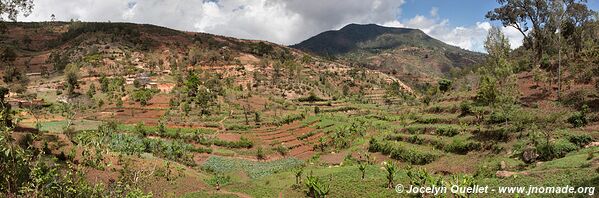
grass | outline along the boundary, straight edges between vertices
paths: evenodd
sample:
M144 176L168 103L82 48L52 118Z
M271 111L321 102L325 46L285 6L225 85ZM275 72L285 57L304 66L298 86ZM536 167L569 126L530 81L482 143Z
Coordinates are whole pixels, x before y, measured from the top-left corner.
M303 161L293 158L286 158L284 159L266 162L258 162L239 159L234 159L230 158L211 156L202 166L202 168L211 172L218 173L228 173L234 171L242 171L246 173L249 177L254 179L262 177L283 171L292 169L301 166L305 163Z
M539 165L533 169L531 169L535 171L540 170L563 169L573 169L590 167L591 163L591 160L588 160L589 152L593 152L595 153L599 152L599 147L591 147L589 148L583 149L571 153L562 158L556 159L551 161L545 162Z
M304 169L302 179L305 180L306 176L311 173L320 178L327 184L331 185L330 197L396 197L398 194L392 189L386 189L384 185L386 181L384 172L379 165L371 165L366 168L366 175L365 180L360 180L361 173L357 166L347 166L326 168L317 166L309 166ZM232 184L226 187L228 190L246 193L254 197L279 197L280 194L284 197L306 197L305 187L302 185L297 189L293 188L295 177L292 172L287 171L252 180L251 182L241 182ZM405 174L401 172L396 179L396 183L405 180Z
M98 126L102 124L103 123L99 121L83 120L74 120L72 123L71 128L77 131L84 130L94 130L98 128ZM41 126L40 130L42 131L46 131L55 133L64 131L64 129L67 125L67 121L61 121L40 122ZM32 127L36 127L34 126L29 126Z

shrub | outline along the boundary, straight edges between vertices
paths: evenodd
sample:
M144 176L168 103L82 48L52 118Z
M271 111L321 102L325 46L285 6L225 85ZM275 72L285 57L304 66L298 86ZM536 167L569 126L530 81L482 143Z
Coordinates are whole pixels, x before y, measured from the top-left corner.
M379 142L379 140L372 138L369 143L369 152L380 152L386 155L390 155L391 158L417 165L422 165L427 164L437 159L439 155L425 151L421 151L415 148L408 148L402 145L387 141L383 143Z
M552 160L552 159L564 157L566 154L577 149L578 147L574 144L564 139L559 139L552 143L551 142L547 143L546 142L542 143L538 143L535 148L538 154L538 159L546 161Z
M404 129L410 134L421 134L425 133L426 128L421 127L417 126L409 126Z
M438 127L436 130L436 132L437 134L449 137L452 137L458 134L459 134L459 129L458 129L454 127L448 126L444 126L442 127Z
M273 148L272 149L280 154L280 155L285 156L288 154L288 148L282 145L279 145Z
M280 120L275 122L274 124L278 126L285 125L285 124L289 124L295 121L304 119L305 117L305 115L303 114L299 114L295 115L289 115Z
M298 101L301 102L315 102L328 101L317 96L313 93L310 93L310 95L306 97L298 98Z
M448 152L459 154L466 154L470 151L477 150L481 148L481 144L477 142L469 141L461 139L454 139L452 142L444 147L444 150Z
M504 112L494 111L489 117L487 121L487 123L492 124L496 124L503 123L510 120L510 116Z
M583 135L573 135L569 136L568 140L572 143L578 146L579 147L583 147L589 144L593 141L593 139L590 135L586 134L581 134Z
M452 85L452 81L447 79L442 79L438 81L439 89L440 91L445 92L449 91Z
M407 142L409 142L415 144L422 144L424 143L424 139L416 135L412 135L414 136L411 136L407 138Z
M466 101L462 101L464 102L460 103L460 116L465 116L470 115L475 112L472 111L472 102Z
M582 110L574 113L573 115L569 117L567 121L574 127L582 127L587 125L588 124L588 120L586 114L588 113L589 109L590 108L586 105L583 105Z
M246 125L241 125L233 124L235 125L226 126L227 131L228 130L237 131L246 131L251 129L253 127Z
M266 159L266 155L263 148L262 147L258 147L256 151L256 156L258 160L262 160Z

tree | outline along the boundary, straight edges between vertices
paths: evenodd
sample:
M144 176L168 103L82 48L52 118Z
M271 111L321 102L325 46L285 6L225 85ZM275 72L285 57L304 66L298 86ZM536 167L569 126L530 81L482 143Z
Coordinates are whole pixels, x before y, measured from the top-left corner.
M256 125L260 125L261 121L260 113L258 112L254 112L255 116L255 121Z
M195 99L196 104L200 109L202 115L206 115L210 113L210 108L216 104L216 101L217 97L216 93L209 89L203 86L202 86L197 89L197 93Z
M55 14L51 14L50 18L51 22L55 22L56 21L56 17Z
M65 69L65 76L66 80L65 81L68 95L71 96L73 96L75 92L75 89L79 86L78 82L79 76L79 66L75 64L68 64L66 68Z
M100 90L104 93L105 93L109 91L109 86L110 82L109 81L103 73L100 77L99 81L100 83Z
M141 89L136 90L132 93L131 98L135 101L139 102L141 106L146 106L148 103L152 98L157 91L152 89L141 88Z
M513 75L513 66L509 61L510 46L509 41L507 38L498 27L492 27L489 31L485 44L485 48L488 53L487 59L485 65L478 70L481 75L480 86L477 95L477 100L486 104L494 104L500 100L510 103L514 102L516 95L514 92L516 92L516 80Z
M524 37L524 47L531 49L535 52L535 61L540 61L551 38L554 37L556 30L561 27L566 27L562 35L567 36L569 40L575 45L575 49L580 50L581 42L580 43L581 32L575 27L582 27L586 23L593 19L594 12L587 7L587 0L496 0L501 6L487 13L486 17L495 21L499 21L505 26L513 27L521 33Z
M0 60L1 62L6 63L10 63L16 60L17 55L13 48L11 47L5 48L1 55Z
M4 1L0 1L0 21L1 21L5 20L1 17L6 16L9 20L16 21L18 15L21 13L25 16L28 16L31 12L33 8L33 0L2 0Z
M531 48L536 52L535 60L539 61L543 54L543 47L540 45L545 42L545 29L546 25L549 21L550 14L548 0L496 0L502 6L486 13L486 17L494 21L501 21L503 25L512 27L519 31L523 36L525 41L524 44L526 47ZM527 26L530 23L532 27Z

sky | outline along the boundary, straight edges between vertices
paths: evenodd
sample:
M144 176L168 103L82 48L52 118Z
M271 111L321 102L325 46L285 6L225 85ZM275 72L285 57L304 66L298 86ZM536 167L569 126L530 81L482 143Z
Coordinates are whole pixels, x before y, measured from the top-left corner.
M68 21L72 19L91 22L127 22L151 24L187 31L211 33L239 38L264 40L285 45L296 44L323 31L339 29L350 23L368 24L372 23L386 26L397 27L417 28L442 41L469 50L484 52L483 43L489 29L498 23L489 21L483 16L490 10L499 5L493 0L34 0L35 6L33 11L29 16L19 17L19 21L48 21L53 13L58 21ZM514 49L522 44L522 35L512 28L502 28ZM599 0L589 0L591 8L595 10L599 7Z

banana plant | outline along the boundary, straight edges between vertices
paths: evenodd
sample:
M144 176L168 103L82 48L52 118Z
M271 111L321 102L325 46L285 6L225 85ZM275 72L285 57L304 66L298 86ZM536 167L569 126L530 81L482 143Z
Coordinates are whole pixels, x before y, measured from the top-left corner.
M366 165L363 163L361 161L358 167L361 172L362 176L361 174L361 179L363 180L365 179L365 175Z
M387 177L386 177L388 181L387 186L390 189L394 188L394 180L395 176L397 173L397 168L395 164L390 160L389 160L385 162L385 167L384 167L387 173Z
M330 192L330 184L326 184L316 176L313 176L312 172L307 176L305 184L308 189L308 196L314 198L326 198L327 196Z

